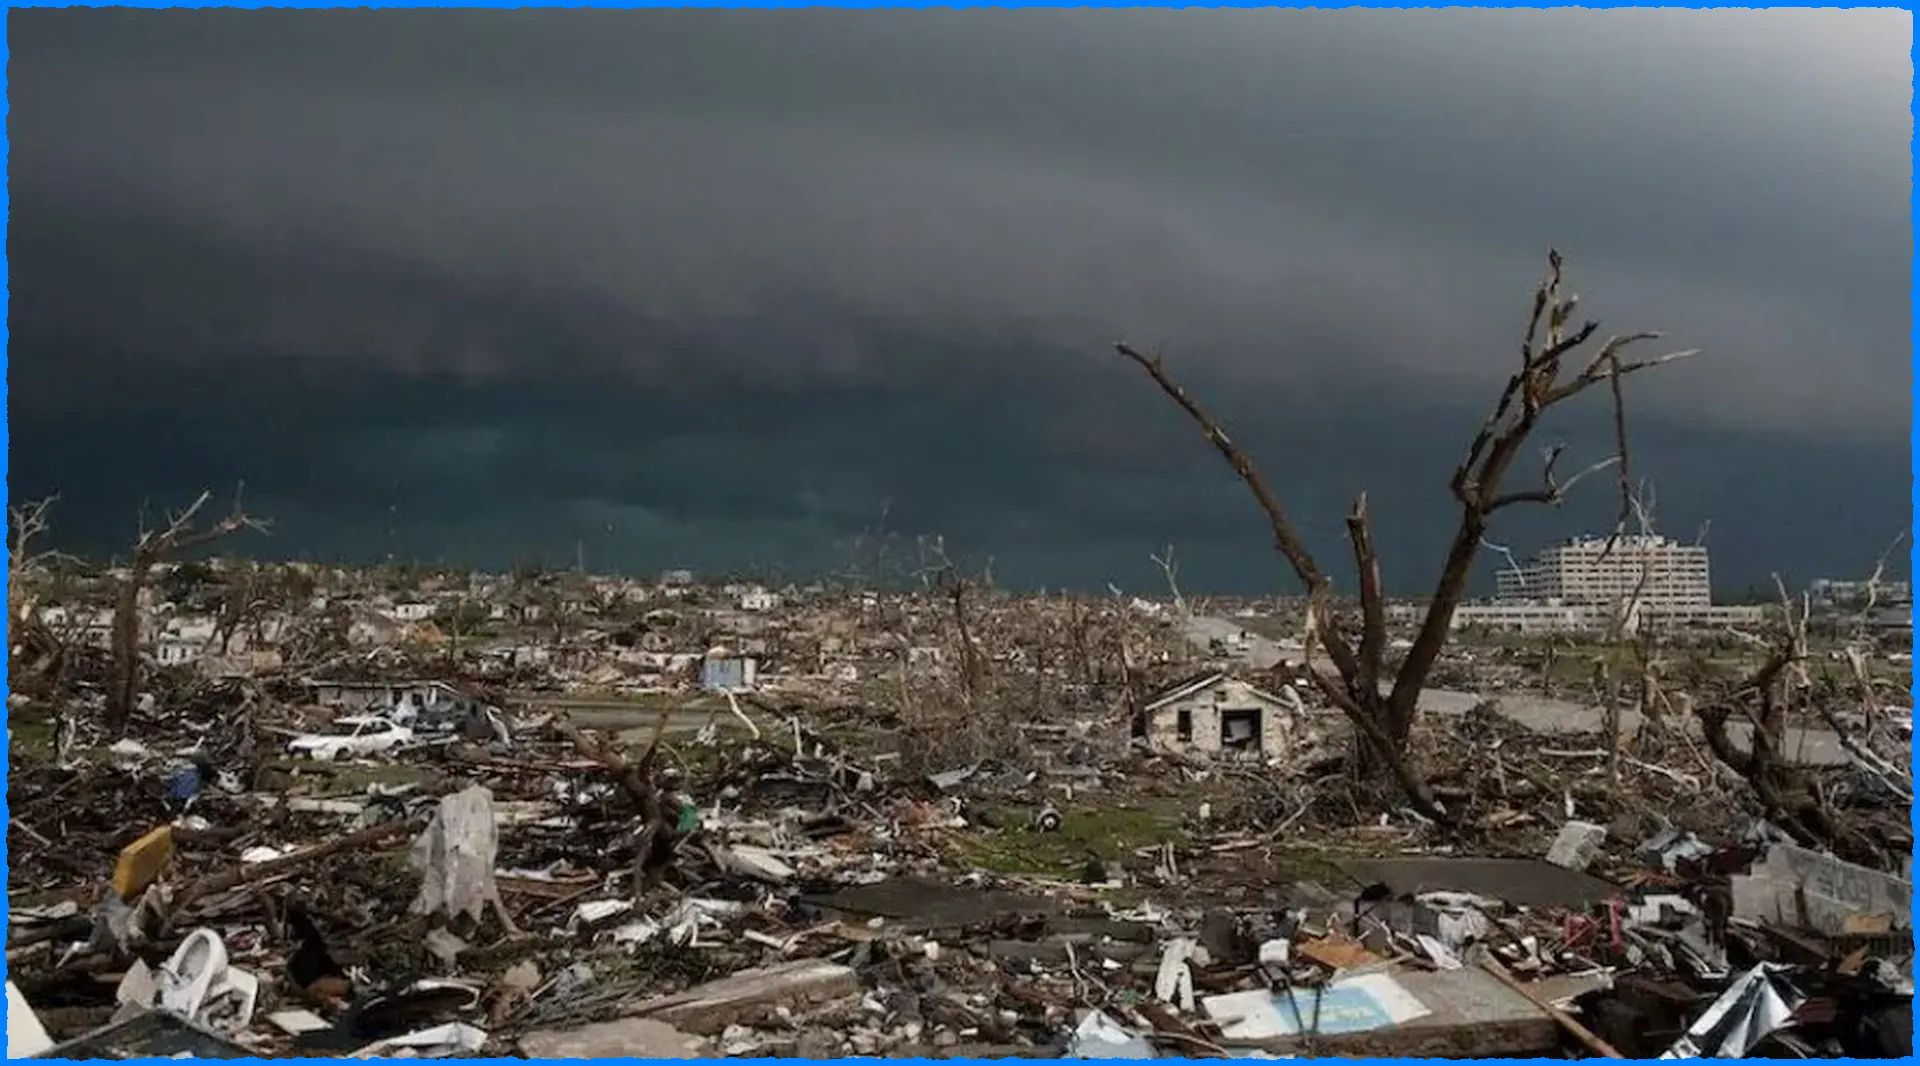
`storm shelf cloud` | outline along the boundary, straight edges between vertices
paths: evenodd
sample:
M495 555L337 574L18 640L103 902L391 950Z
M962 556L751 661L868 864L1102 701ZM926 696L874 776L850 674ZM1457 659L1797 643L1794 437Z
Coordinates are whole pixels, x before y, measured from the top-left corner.
M127 539L138 508L244 480L252 507L277 518L276 553L413 557L499 566L530 555L624 568L838 565L849 540L875 528L941 533L1019 584L1150 587L1148 552L1175 542L1192 590L1288 588L1243 488L1110 342L1154 344L1266 464L1314 544L1336 552L1345 501L1363 486L1374 501L1389 583L1411 592L1436 569L1449 521L1445 475L1507 372L1548 243L1564 248L1583 307L1611 329L1657 328L1703 356L1633 381L1635 472L1656 482L1663 526L1688 537L1708 519L1721 583L1863 571L1910 518L1911 15L1903 11L289 11L9 11L11 494L62 493L58 528L75 548L106 553ZM1501 526L1518 549L1609 522L1613 502L1591 482L1580 501ZM1605 454L1607 413L1600 402L1547 428L1576 454Z

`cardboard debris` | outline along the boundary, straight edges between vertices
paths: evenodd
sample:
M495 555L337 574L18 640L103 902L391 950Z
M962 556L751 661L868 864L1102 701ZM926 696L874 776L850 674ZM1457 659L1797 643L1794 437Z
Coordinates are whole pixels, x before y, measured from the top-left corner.
M1345 938L1327 937L1298 944L1295 950L1299 956L1319 963L1335 971L1356 970L1378 965L1384 962L1381 958L1369 952L1361 945Z

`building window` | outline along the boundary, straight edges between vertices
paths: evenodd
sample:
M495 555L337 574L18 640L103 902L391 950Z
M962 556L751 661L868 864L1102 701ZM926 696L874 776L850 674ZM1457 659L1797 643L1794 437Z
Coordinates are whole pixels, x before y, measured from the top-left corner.
M1191 709L1182 709L1177 712L1176 723L1177 739L1182 742L1191 742L1193 738L1193 715Z

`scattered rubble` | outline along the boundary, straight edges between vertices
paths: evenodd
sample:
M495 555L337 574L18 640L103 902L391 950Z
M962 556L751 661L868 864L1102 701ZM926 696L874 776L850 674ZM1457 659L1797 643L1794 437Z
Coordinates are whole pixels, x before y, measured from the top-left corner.
M18 1057L1003 1057L1904 1057L1911 1053L1912 940L1910 876L1782 840L1732 778L1699 764L1624 766L1615 784L1579 736L1540 736L1488 711L1448 720L1425 769L1462 824L1442 828L1410 810L1362 806L1342 766L1338 716L1288 702L1289 741L1216 753L1175 750L1090 705L1064 704L941 764L921 724L778 679L771 664L715 704L692 677L674 696L620 712L537 695L460 696L469 683L416 683L418 663L395 663L309 703L320 686L269 681L160 688L116 737L91 724L85 688L71 696L65 745L14 744L10 783L9 1054ZM1863 816L1905 825L1904 798L1879 786L1904 758L1887 748L1867 775L1835 766L1822 781ZM399 743L288 747L369 727ZM757 620L806 602L798 592L752 600Z

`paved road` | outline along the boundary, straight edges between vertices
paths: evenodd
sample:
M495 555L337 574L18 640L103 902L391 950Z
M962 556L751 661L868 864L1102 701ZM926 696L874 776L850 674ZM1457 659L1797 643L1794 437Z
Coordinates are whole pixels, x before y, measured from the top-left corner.
M1502 714L1534 731L1548 734L1597 732L1604 728L1604 709L1590 704L1511 692L1495 693ZM1792 760L1809 765L1845 765L1849 760L1836 735L1829 730L1792 728L1787 730L1786 751ZM1284 660L1299 662L1299 654L1250 631L1246 636L1246 648L1235 657L1255 669L1268 669ZM1480 695L1462 690L1423 689L1419 704L1423 711L1444 715L1463 715L1482 701ZM1192 617L1185 624L1187 638L1204 650L1215 639L1227 642L1244 632L1239 622L1215 617ZM1745 746L1751 727L1735 721L1729 724L1730 737L1738 744ZM1622 715L1622 729L1637 729L1641 716L1629 710Z

